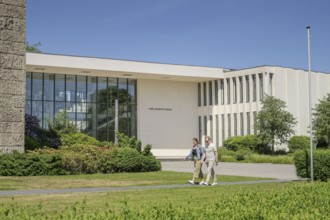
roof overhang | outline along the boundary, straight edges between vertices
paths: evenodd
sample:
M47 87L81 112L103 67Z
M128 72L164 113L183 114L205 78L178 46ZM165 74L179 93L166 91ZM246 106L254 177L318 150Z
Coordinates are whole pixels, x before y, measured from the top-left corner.
M101 58L84 57L61 55L38 53L26 53L26 71L31 72L56 73L63 74L84 75L88 75L108 77L144 79L172 80L175 81L187 81L196 82L217 79L225 77L223 73L224 69L220 68L181 65L169 64L153 63L133 61L118 60Z

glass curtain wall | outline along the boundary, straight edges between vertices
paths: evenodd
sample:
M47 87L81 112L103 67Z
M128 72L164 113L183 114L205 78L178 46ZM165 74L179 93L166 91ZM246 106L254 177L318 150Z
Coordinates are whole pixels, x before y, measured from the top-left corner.
M115 100L118 99L119 107L119 131L130 136L136 136L137 132L137 108L136 79L130 79L103 77L67 75L63 74L26 73L26 113L37 116L40 120L40 125L44 128L48 128L48 120L52 120L57 113L66 111L70 120L74 123L78 130L96 138L101 141L114 141L115 137Z

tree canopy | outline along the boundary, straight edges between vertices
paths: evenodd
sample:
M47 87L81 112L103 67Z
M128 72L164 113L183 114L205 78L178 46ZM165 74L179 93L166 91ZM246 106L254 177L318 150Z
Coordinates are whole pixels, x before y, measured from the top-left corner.
M40 42L30 45L27 41L26 43L26 52L42 53L42 51L38 48L42 45L41 44Z
M286 106L285 102L272 96L266 95L262 102L262 107L260 111L256 114L255 128L258 140L263 144L267 145L271 145L272 150L274 153L274 144L282 144L287 142L290 136L291 136L295 133L293 129L297 122L295 117L289 112L285 110Z
M315 139L316 139L317 147L322 147L326 146L330 147L330 93L328 93L323 99L319 100L319 102L313 110L314 110L313 115L313 131Z

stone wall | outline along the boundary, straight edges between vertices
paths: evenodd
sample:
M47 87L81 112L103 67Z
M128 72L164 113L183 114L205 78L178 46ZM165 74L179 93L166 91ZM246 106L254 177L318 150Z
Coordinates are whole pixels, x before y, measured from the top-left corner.
M25 103L25 82L26 78L25 69L25 53L26 19L26 0L0 0L0 152L7 153L16 150L23 152L24 150L24 125Z

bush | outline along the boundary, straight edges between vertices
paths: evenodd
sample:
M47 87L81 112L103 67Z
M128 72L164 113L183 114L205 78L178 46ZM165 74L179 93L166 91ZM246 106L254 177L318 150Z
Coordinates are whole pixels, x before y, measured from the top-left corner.
M238 136L234 137L231 137L227 138L224 142L224 147L229 150L236 151L244 147L245 147L243 143L244 143L244 136Z
M83 174L81 173L88 174L97 173L99 170L100 165L103 152L101 148L96 146L91 145L87 145L77 144L76 145L68 146L63 146L60 148L60 152L63 158L62 161L64 169L70 172L70 174Z
M27 151L28 150L33 150L39 148L40 148L40 144L39 144L38 140L25 134L24 141L25 150Z
M243 149L244 148L240 149L236 152L236 157L237 161L241 161L246 159L248 156L252 154L252 152L249 148Z
M102 144L97 140L95 138L83 133L79 132L76 133L64 134L61 135L61 140L63 145L68 146L80 144L81 145L94 145L99 146Z
M134 136L130 137L122 133L118 132L117 131L118 145L120 147L127 147L135 149L139 152L141 152L142 148L142 145L140 140L139 140Z
M156 157L150 156L143 156L142 154L141 161L141 172L145 172L160 171L161 169L161 165L160 161L155 158Z
M316 180L327 181L330 177L330 151L329 149L327 150L314 150L313 153L313 173L314 177L312 177ZM299 177L306 178L310 178L310 152L307 150L300 150L295 152L294 157L294 162L296 169L297 174Z
M257 140L255 135L248 135L244 136L238 136L227 138L224 143L224 147L225 147L229 150L237 151L241 149L245 149L256 150L257 146Z
M293 164L293 160L292 156L288 155L276 156L266 155L254 154L250 154L247 160L250 162L255 163L264 163L281 164Z
M295 152L297 150L301 150L308 149L310 146L310 140L308 136L292 136L288 143L289 152Z
M27 138L25 143L28 144L26 147L27 150L33 149L37 147L41 147L45 146L49 147L56 148L60 145L59 137L57 133L52 131L47 130L40 127L40 120L35 116L33 116L25 114L25 134ZM35 143L38 142L38 145Z
M8 154L0 155L0 175L5 176L25 176L48 175L58 175L67 174L69 173L62 169L62 159L60 154L42 154L37 152L26 154L28 153L22 153L15 152Z
M112 171L115 172L138 172L142 169L141 168L142 161L140 153L135 149L134 149L126 147L122 148L118 148L113 151L111 155L112 155Z
M70 120L66 111L62 112L58 112L54 118L53 120L48 120L48 122L49 130L54 132L61 136L61 135L65 134L69 134L77 132L77 129L74 124Z

